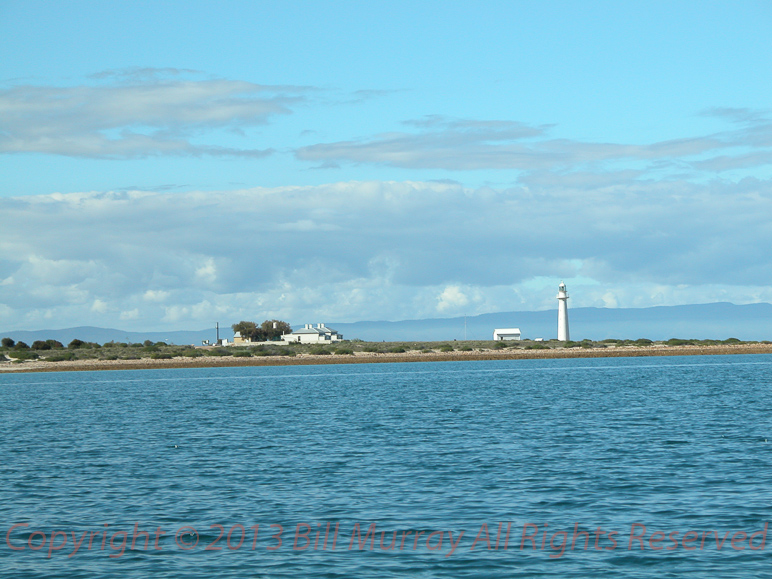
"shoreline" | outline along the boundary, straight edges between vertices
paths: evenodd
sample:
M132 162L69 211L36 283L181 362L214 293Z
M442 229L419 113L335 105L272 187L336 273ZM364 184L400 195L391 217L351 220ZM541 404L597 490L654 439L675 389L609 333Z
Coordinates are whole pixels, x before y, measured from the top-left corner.
M442 352L371 353L361 352L345 355L327 355L299 354L295 356L265 356L257 357L209 356L194 358L178 357L170 359L159 359L143 358L135 360L82 360L51 362L43 360L26 360L22 362L0 362L0 374L7 373L157 369L240 367L381 363L504 360L590 358L714 355L772 354L772 344L700 345L664 346L629 346L598 348L565 348L541 350L489 350Z

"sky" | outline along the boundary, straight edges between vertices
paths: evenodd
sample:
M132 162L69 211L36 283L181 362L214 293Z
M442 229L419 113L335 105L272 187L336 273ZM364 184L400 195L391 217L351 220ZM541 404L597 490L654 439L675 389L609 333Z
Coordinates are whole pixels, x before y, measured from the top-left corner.
M772 243L772 34L772 3L759 1L696 2L294 1L0 1L0 329L30 330L91 325L136 331L193 330L245 320L283 319L295 324L434 318L508 311L555 309L558 283L567 283L571 307L641 307L719 302L772 302L770 247Z

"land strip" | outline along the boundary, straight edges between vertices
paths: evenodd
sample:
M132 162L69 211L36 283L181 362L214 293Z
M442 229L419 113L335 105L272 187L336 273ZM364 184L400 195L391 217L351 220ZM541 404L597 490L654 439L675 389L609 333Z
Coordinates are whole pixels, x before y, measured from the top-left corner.
M304 365L373 363L394 363L448 361L551 359L662 356L721 355L736 354L772 354L772 343L743 343L739 344L698 345L667 345L594 347L584 348L506 349L483 349L445 351L421 350L401 352L356 352L349 354L322 354L298 353L294 356L278 355L252 356L248 357L228 355L191 357L178 356L167 359L154 359L150 357L137 359L84 359L53 361L42 359L11 361L0 361L0 372L102 371L108 370L164 369Z

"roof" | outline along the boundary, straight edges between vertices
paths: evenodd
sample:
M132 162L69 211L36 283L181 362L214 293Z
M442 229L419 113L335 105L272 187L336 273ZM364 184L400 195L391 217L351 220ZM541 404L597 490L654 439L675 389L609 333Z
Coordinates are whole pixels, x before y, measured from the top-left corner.
M293 330L292 334L312 334L321 335L329 333L334 334L338 332L328 327L318 328L314 327L310 328L305 328L305 327L297 330Z

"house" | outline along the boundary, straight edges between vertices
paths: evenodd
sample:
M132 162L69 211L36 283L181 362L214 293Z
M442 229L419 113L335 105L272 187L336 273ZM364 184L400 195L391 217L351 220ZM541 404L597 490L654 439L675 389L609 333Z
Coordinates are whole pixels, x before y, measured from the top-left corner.
M521 333L519 328L510 328L508 329L495 329L493 335L493 341L514 340L521 340Z
M312 324L306 324L303 328L282 336L282 340L286 342L311 343L326 343L335 342L343 340L343 336L336 331L327 327L320 322L315 328Z

